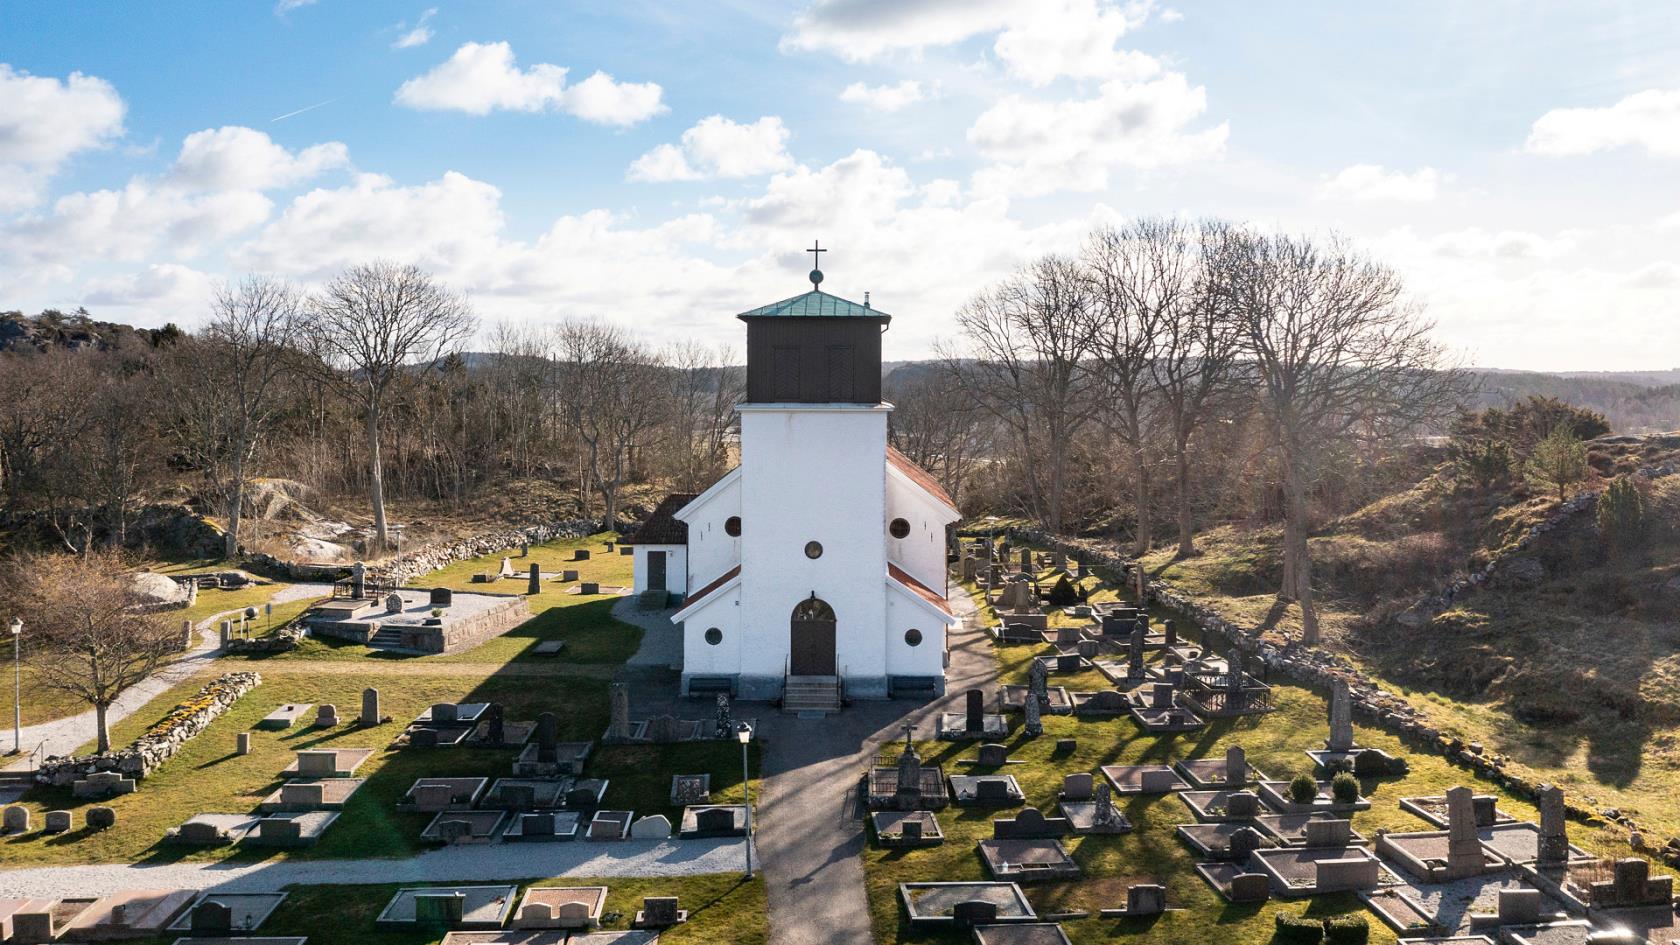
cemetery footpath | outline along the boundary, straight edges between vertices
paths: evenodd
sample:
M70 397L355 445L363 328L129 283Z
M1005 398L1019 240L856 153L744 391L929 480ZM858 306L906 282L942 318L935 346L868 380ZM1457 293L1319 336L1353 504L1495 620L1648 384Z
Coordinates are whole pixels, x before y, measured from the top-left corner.
M107 712L108 725L112 728L160 695L209 668L221 656L217 622L243 610L237 607L207 616L195 625L195 644L176 660L152 677L122 692ZM22 728L21 740L26 754L5 767L11 769L32 767L35 756L70 755L89 743L95 735L95 711L90 709L75 715ZM267 602L278 605L321 597L330 592L330 585L303 583L280 587ZM14 791L11 796L0 795L0 802L8 803L16 799Z
M445 847L402 859L285 860L254 863L185 861L172 863L107 864L48 866L0 870L0 898L57 897L72 889L79 896L98 896L129 889L164 888L234 891L265 891L296 885L347 885L437 882L519 881L539 877L677 877L738 872L745 857L744 840L729 838L709 840L659 841L625 840L610 844L578 842L559 844L498 844Z

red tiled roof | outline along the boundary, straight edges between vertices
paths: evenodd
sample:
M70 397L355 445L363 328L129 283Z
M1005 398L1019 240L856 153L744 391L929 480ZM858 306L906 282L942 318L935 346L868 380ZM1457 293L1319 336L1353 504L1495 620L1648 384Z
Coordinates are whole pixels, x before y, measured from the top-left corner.
M897 565L889 562L887 566L889 575L896 581L923 599L932 604L948 615L953 615L948 602L945 597L920 582Z
M737 565L696 592L688 596L683 604L685 610L730 581L741 573L741 565Z
M647 520L628 538L623 540L622 544L641 545L687 545L687 524L675 518L675 514L696 497L693 493L669 494L651 514Z
M953 510L958 510L956 503L940 484L937 479L910 459L898 449L889 445L887 449L887 461L924 490Z

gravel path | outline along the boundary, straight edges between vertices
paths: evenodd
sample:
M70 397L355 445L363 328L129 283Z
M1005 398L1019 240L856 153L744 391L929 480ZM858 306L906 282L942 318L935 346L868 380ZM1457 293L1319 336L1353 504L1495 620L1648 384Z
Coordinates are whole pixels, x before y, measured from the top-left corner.
M204 619L196 627L197 641L193 648L154 676L122 692L108 710L107 721L112 727L165 691L204 669L219 655L219 638L213 630L216 621L231 610ZM70 754L95 737L95 714L91 709L81 714L22 728L22 742L25 752L33 754L39 749L45 756ZM271 598L275 604L331 593L331 585L307 583L283 587ZM13 761L7 768L31 768L31 756Z
M210 863L60 866L0 870L0 898L61 897L71 892L86 898L134 888L215 889L227 891L275 891L294 884L346 885L392 883L510 881L565 876L590 877L657 877L723 873L738 870L744 858L743 839L648 841L490 844L439 849L406 859L318 860L287 860L250 864Z
M954 611L965 618L963 627L951 635L952 659L947 672L947 697L921 706L901 701L859 702L827 718L807 720L780 713L766 713L759 720L764 769L757 849L762 859L768 894L771 945L870 945L872 936L861 855L867 839L856 792L858 780L885 742L902 739L901 723L913 722L921 739L934 737L938 712L959 711L966 688L996 686L997 668L986 633L979 629L972 600L960 593L951 600Z
M683 657L682 629L668 619L675 612L669 609L657 611L642 609L635 598L627 597L615 603L612 614L615 619L642 629L644 633L637 652L626 662L628 666L680 669Z

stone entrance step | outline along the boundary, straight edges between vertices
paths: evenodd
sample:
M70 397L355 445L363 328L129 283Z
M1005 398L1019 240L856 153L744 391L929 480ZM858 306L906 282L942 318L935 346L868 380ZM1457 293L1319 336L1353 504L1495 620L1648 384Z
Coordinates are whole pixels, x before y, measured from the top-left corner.
M807 718L809 713L822 713L837 712L841 707L839 680L837 676L788 676L785 680L782 702L782 711L794 713Z

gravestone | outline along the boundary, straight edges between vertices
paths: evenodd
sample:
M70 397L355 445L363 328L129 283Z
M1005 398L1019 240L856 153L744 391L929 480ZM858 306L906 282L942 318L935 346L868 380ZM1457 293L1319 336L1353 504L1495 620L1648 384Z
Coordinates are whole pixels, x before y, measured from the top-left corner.
M577 561L583 561L591 559L591 552L586 549L576 549L572 560Z
M520 557L529 557L529 552L530 544L528 540L522 540L520 544Z
M525 811L533 809L536 805L536 790L534 785L526 784L504 786L499 793L500 805L515 811Z
M990 590L994 590L998 588L1001 582L1002 574L1002 569L1000 565L993 563L988 566L986 587Z
M1044 732L1042 717L1042 707L1037 697L1029 693L1023 704L1024 717L1023 728L1024 734L1030 737L1040 737Z
M1333 684L1329 710L1329 722L1330 734L1325 746L1332 752L1350 752L1354 746L1352 723L1351 693L1346 679L1338 677Z
M1231 834L1228 841L1229 856L1234 862L1241 863L1245 862L1253 852L1263 846L1263 840L1259 832L1254 827L1244 826Z
M1095 640L1082 638L1075 642L1076 654L1083 659L1088 660L1095 659L1101 652L1099 641Z
M1170 709L1174 707L1175 687L1170 683L1156 683L1151 685L1150 704L1152 708L1161 709Z
M974 799L978 802L1000 802L1007 801L1012 799L1009 782L1002 778L983 778L974 783Z
M695 818L695 830L703 834L732 832L735 828L735 817L732 810L722 807L709 807L697 812Z
M977 764L984 767L1002 766L1008 764L1008 749L1006 745L995 743L984 743L979 746Z
M557 908L551 910L553 920L559 928L585 928L593 922L589 904L579 901L569 901L560 904Z
M461 923L464 910L465 894L457 891L449 892L419 892L413 896L415 924L424 928L435 929L450 929Z
M308 749L297 751L296 769L298 774L305 777L332 777L337 775L338 771L337 751L331 750Z
M952 907L952 918L954 926L960 930L971 930L977 926L993 924L997 918L998 908L996 903L983 900L970 900L957 903Z
M45 813L44 833L61 833L70 830L72 825L72 812L65 810L52 810Z
M317 709L317 715L314 723L314 727L336 727L339 723L335 704L318 704Z
M1164 637L1164 645L1169 648L1177 646L1178 642L1177 629L1175 620L1171 619L1167 619L1164 623L1163 627Z
M1134 624L1129 641L1128 664L1128 677L1138 679L1144 677L1145 631L1143 626L1141 622Z
M453 591L445 587L433 587L429 593L429 605L434 608L447 608L453 604Z
M686 740L692 730L692 723L687 723L673 715L667 713L654 717L648 721L646 730L648 739L656 743L672 743Z
M1378 860L1368 856L1360 856L1330 859L1315 860L1315 889L1321 893L1372 889L1377 886L1380 874Z
M984 732L984 692L974 687L965 692L966 707L965 720L965 729L968 734L977 735Z
M1448 810L1448 877L1461 878L1479 873L1483 865L1483 854L1475 820L1472 792L1468 787L1459 786L1446 791Z
M438 703L431 706L430 715L430 721L435 724L442 723L453 723L457 721L459 716L459 710L457 704L451 703Z
M56 924L54 911L46 910L29 912L18 911L11 916L11 942L50 942L58 939L62 931Z
M412 794L414 804L419 809L425 811L435 811L442 810L450 806L454 801L454 790L447 784L422 784L413 789Z
M534 562L529 565L528 594L533 596L539 594L541 590L541 573L539 564Z
M1543 901L1541 891L1537 889L1515 888L1503 888L1498 891L1497 908L1497 916L1500 924L1532 924L1540 921Z
M206 899L193 907L190 915L189 926L192 932L230 932L234 929L232 908L225 903L214 899Z
M1491 827L1497 822L1497 798L1491 795L1477 795L1472 798L1472 806L1475 822L1478 827Z
M1096 784L1092 792L1093 808L1093 826L1099 830L1121 824L1124 820L1118 808L1114 803L1111 787L1105 782Z
M536 729L537 761L541 763L554 763L557 759L556 751L557 737L557 720L552 712L544 712L538 715Z
M116 815L114 809L106 806L94 806L87 809L85 816L86 825L88 829L95 830L109 829L116 824Z
M1031 549L1023 548L1020 552L1019 557L1020 571L1028 573L1034 571L1034 566Z
M580 572L574 569L561 569L558 580L564 583L571 582L579 580Z
M1067 775L1064 778L1060 794L1062 799L1068 801L1090 801L1094 786L1094 777L1089 773L1081 772Z
M555 832L554 815L547 813L522 813L520 817L520 836L527 838L553 836Z
M1258 796L1250 791L1236 791L1227 795L1226 802L1226 813L1228 817L1239 819L1256 817L1260 812L1260 805Z
M1347 847L1351 841L1351 822L1343 819L1314 819L1307 821L1304 829L1305 845L1309 847Z
M1165 908L1165 888L1155 884L1134 884L1128 887L1126 912L1127 916L1143 916L1160 914Z
M601 594L598 582L582 582L579 586L579 595L590 596Z
M1138 780L1139 792L1146 794L1166 793L1172 791L1179 783L1177 778L1171 770L1163 767L1151 767L1144 769L1138 773Z
M137 784L133 779L123 777L120 773L112 771L101 771L88 774L84 779L73 782L72 787L73 796L80 798L106 798L134 792Z
M361 726L371 726L381 724L382 720L380 705L380 696L378 688L365 688L362 694L361 710L358 721Z
M679 902L677 897L644 897L639 924L645 927L662 928L674 925L681 921L680 916Z
M1048 669L1041 659L1033 659L1029 667L1029 684L1028 689L1033 701L1039 702L1040 708L1047 708L1049 700L1048 693Z
M725 693L719 693L716 698L716 712L714 732L715 737L719 739L726 739L734 735L734 728L729 695Z
M660 814L655 814L638 819L631 825L629 834L632 839L657 840L669 839L671 835L671 824L668 818Z
M223 839L223 834L220 828L213 823L200 820L189 820L178 828L176 836L178 840L186 844L203 845L210 845L220 843Z
M412 731L409 736L409 746L417 748L437 748L439 743L438 733L435 729L427 728L420 728Z
M241 732L236 734L236 754L240 756L245 756L250 754L251 750L251 733L247 732Z
M1225 783L1229 786L1238 786L1246 783L1248 778L1248 766L1244 749L1239 746L1232 746L1227 749L1225 763Z
M905 734L905 746L897 761L897 775L894 808L903 811L916 809L920 806L921 792L921 762L912 742L913 727L906 722L903 726Z
M503 556L496 577L500 579L512 578L516 576L512 565L511 558L507 556Z
M193 625L190 619L182 620L183 647L189 649L195 644L195 637Z
M908 845L915 844L923 838L923 824L920 820L906 819L899 824L899 840Z
M321 807L324 803L325 786L319 782L302 783L298 782L292 782L281 785L279 799L281 804L288 807L303 807L312 809Z
M224 649L228 648L232 640L232 621L224 620L219 625L220 646Z
M470 839L472 832L471 824L463 820L445 820L438 823L436 830L438 837L448 844L458 843Z
M265 817L258 822L256 834L260 839L278 844L292 844L302 840L301 821L285 817Z
M1227 660L1229 669L1226 679L1228 698L1227 707L1234 709L1243 707L1246 703L1243 693L1244 679L1244 672L1242 656L1240 651L1234 648L1229 653Z
M353 599L360 600L366 596L366 568L363 562L358 561L353 564L351 570L351 595Z
M629 696L627 684L616 682L610 686L610 720L608 737L617 740L625 740L630 738L631 732L629 712Z
M1237 903L1254 903L1267 901L1270 894L1270 879L1265 873L1242 873L1231 877L1229 891L1230 900Z
M14 805L5 808L3 813L0 817L0 828L7 834L18 834L28 832L30 828L30 811L25 807Z
M1557 865L1565 863L1568 857L1568 843L1566 834L1564 794L1561 789L1550 783L1540 786L1538 800L1540 821L1537 860L1542 865Z
M393 614L400 613L404 607L404 601L400 594L394 592L385 598L385 609L387 614Z
M486 740L487 744L493 747L501 747L505 745L506 739L506 733L503 706L499 703L490 703L485 712L488 718L487 723Z

